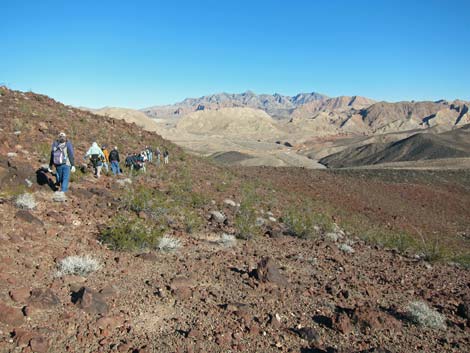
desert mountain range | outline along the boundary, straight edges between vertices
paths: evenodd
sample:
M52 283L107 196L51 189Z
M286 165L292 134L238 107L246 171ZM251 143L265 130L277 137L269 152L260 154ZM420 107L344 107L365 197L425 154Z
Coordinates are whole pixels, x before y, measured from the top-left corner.
M386 149L393 143L420 133L435 135L460 128L470 123L469 103L461 100L449 101L427 101L379 102L362 96L348 96L330 97L317 93L300 93L293 96L258 94L248 91L240 94L221 93L197 98L189 98L173 105L155 106L138 111L118 108L104 108L93 112L133 122L149 131L156 131L166 138L196 153L217 156L218 161L227 153L232 156L234 152L247 158L236 158L238 164L284 166L300 166L310 168L325 167L317 161L344 150L361 149L361 162L376 164L385 159L369 157L368 153L377 152L377 144ZM415 148L420 148L416 141L434 145L430 150L441 148L436 137L413 138ZM396 151L398 146L408 146L408 143L395 145L393 155L400 155L399 161L406 161L407 152ZM463 153L449 154L465 158L470 157L469 152L465 148ZM352 165L349 163L327 163L328 167ZM435 159L440 153L427 156L423 159Z

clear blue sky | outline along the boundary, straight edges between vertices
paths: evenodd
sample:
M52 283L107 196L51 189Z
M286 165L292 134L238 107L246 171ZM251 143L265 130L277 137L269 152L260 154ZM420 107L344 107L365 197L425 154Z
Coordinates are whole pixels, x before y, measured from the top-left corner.
M280 1L276 0L124 1L83 0L77 1L14 1L0 0L0 83L15 89L28 90L46 94L67 104L97 107L108 105L141 108L152 105L171 103L184 99L223 91L238 93L249 89L259 93L293 94L314 91L330 95L362 95L381 100L395 101L402 100L470 99L470 26L467 20L470 9L470 0L369 0L332 0L326 1L298 0Z

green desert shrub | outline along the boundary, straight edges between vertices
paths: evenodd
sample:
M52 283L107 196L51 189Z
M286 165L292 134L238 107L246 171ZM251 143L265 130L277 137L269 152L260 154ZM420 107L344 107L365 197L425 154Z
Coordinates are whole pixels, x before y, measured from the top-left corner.
M322 232L327 232L333 229L334 225L330 218L321 213L314 211L313 207L307 204L301 207L290 206L282 218L283 222L287 228L288 233L295 237L304 238L310 238L318 236Z
M241 239L249 239L257 235L261 232L261 228L256 225L256 221L257 217L256 210L258 206L258 199L253 186L251 185L245 185L242 189L242 200L238 209L235 216L235 225L237 232L237 237Z
M123 216L115 219L115 221L108 227L101 231L99 238L102 242L106 244L113 250L126 250L130 251L137 250L142 250L148 248L155 249L158 245L159 240L163 235L166 230L164 226L158 225L153 225L140 219L129 219Z

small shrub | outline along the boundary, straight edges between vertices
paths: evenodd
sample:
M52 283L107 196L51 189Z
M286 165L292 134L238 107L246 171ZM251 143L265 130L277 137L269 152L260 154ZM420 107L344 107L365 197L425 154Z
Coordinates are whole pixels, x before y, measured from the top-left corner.
M128 219L124 217L118 217L111 226L103 230L100 235L99 238L102 242L108 244L111 249L116 250L142 250L148 248L156 248L159 240L162 236L165 230L165 227L157 225L150 225L139 219Z
M301 238L309 238L317 236L322 231L328 231L333 229L333 222L329 218L322 214L314 212L312 207L306 206L301 208L291 207L282 218L283 223L287 226L288 232L293 236Z
M61 260L58 264L57 267L56 277L61 277L65 275L71 275L86 276L93 272L98 271L101 267L100 263L96 260L87 255L88 256L70 256Z
M38 143L36 146L36 151L40 158L48 162L49 162L49 160L51 152L51 146L50 144L46 142L41 142L43 143Z
M443 329L446 327L445 322L445 317L441 314L435 310L429 307L425 302L421 301L416 301L409 304L407 308L407 316L410 321L419 326L432 328L435 329Z
M183 213L183 219L185 230L187 233L191 234L198 230L202 227L203 223L203 221L199 215L194 211L190 209L185 209Z
M159 241L158 245L158 249L163 252L174 252L180 248L181 247L181 243L179 239L175 238L174 237L165 235Z
M434 239L425 240L421 234L421 245L419 248L419 252L421 256L425 261L434 262L446 259L449 256L448 249L441 245L440 241L438 236L435 236Z
M16 206L19 208L24 209L28 209L30 210L35 208L36 207L36 203L35 199L33 195L29 193L26 193L19 195L16 200Z
M260 233L261 228L256 225L256 221L257 217L255 210L257 206L256 202L257 198L253 188L248 185L243 188L242 193L242 201L238 210L235 217L235 226L237 230L237 237L243 239L249 239L256 235Z
M348 254L351 254L355 252L353 248L347 244L345 244L343 243L338 246L340 250Z

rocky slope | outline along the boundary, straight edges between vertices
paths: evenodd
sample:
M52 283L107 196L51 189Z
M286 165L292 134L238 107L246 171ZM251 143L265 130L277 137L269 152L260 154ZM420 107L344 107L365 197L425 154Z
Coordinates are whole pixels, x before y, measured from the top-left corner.
M383 232L416 228L426 235L435 232L461 250L468 246L470 203L469 175L461 172L447 174L362 172L347 174L284 168L224 168L188 155L159 136L131 124L67 107L44 96L0 88L0 97L0 347L0 352L134 352L405 352L468 352L470 345L470 324L469 271L454 263L432 263L412 252L401 252L389 246L372 245L358 236L364 233L347 227L352 220ZM97 180L89 174L75 173L66 202L58 202L38 169L46 161L50 143L60 129L67 131L76 148L78 161L93 140L117 144L121 151L138 149L144 145L164 145L170 149L170 164L163 167L149 164L147 173L117 178L105 176ZM136 220L147 226L165 226L166 233L181 243L173 253L153 248L118 252L104 242L99 234L118 222L120 216L126 221ZM296 205L301 215L329 215L315 219L315 236L303 239L292 235L283 219L287 210ZM232 237L239 229L240 213L246 212L250 202L259 230L253 238L245 240ZM98 262L91 272L57 273L68 256L88 257ZM418 321L414 302L424 302L428 321ZM18 195L31 194L35 203L18 203ZM152 197L134 200L129 210L130 197L141 192ZM244 190L251 185L256 194L254 199L246 195ZM189 214L201 221L196 229L194 218L184 219ZM309 210L302 208L311 201L315 207Z
M395 142L387 143L374 143L365 145L358 147L346 149L338 153L322 158L319 162L329 167L337 168L344 167L354 167L394 162L413 161L460 158L470 158L470 123L458 129L439 134L419 133Z

